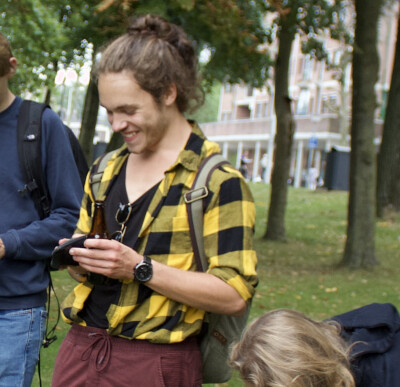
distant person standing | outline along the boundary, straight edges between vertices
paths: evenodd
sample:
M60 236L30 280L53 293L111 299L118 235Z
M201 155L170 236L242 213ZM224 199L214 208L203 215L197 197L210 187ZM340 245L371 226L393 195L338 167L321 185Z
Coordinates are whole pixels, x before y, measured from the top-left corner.
M45 109L42 118L42 150L43 170L51 199L50 216L41 220L28 190L20 166L17 144L17 125L22 99L11 92L7 82L16 72L17 60L12 54L8 40L0 33L0 222L0 386L12 387L17 386L27 387L31 385L45 331L47 290L50 281L45 262L61 237L72 234L78 218L81 198L83 193L81 181L74 159L67 134L59 117L51 109Z
M268 154L266 153L264 153L260 161L261 169L261 177L262 181L266 182L267 177L266 174L268 163Z
M307 174L307 187L312 190L316 190L317 186L319 173L317 168L314 166L310 167Z
M241 155L239 171L242 173L243 177L247 180L250 178L248 168L249 163L252 161L248 156L248 152L246 151Z

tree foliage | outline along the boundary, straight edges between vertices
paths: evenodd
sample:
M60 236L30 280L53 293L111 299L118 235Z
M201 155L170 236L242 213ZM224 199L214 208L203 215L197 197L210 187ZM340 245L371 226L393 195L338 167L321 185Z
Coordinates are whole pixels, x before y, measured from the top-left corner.
M54 63L60 60L63 55L62 47L65 42L65 37L62 30L62 26L57 15L57 7L47 1L31 0L22 0L18 1L6 0L7 4L7 11L0 14L0 31L9 39L14 56L16 56L19 62L19 66L17 74L11 79L11 86L16 93L21 93L25 91L29 91L33 93L41 91L42 93L49 80L53 80L56 70Z
M211 89L205 96L205 101L203 106L202 106L192 114L188 115L187 119L192 119L198 122L199 124L207 122L214 122L218 120L218 114L221 86L219 83L215 83Z
M110 7L121 7L130 15L149 13L161 16L183 28L194 41L198 54L206 49L210 54L210 58L207 62L202 64L201 69L204 79L210 84L216 81L235 83L244 82L259 87L263 86L268 76L268 70L271 64L269 57L264 54L260 48L267 40L263 24L263 2L259 0L255 1L239 0L172 0L167 2L159 0L104 0L98 8L100 12L109 12Z
M93 0L82 2L78 0L5 0L7 4L6 11L0 14L0 31L9 38L14 54L19 61L20 66L16 75L12 80L13 90L17 93L27 92L41 95L46 88L53 88L55 75L59 67L78 66L85 60L84 53L90 43L97 47L126 28L128 18L121 7L112 7L108 14L96 12L99 1Z

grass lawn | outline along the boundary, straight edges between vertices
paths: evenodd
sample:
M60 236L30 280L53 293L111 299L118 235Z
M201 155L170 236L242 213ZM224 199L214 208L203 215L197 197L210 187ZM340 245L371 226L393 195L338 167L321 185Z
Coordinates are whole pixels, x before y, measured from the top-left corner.
M380 265L370 270L351 270L337 267L343 254L346 232L347 204L348 193L340 191L310 191L303 188L297 189L290 187L286 215L286 224L287 242L269 242L262 240L266 225L270 186L262 183L251 184L257 211L255 246L258 257L258 271L260 280L252 307L250 320L269 310L277 308L292 308L303 312L316 319L323 319L374 302L390 302L400 309L400 216L396 215L376 222L376 253ZM69 326L60 321L57 331L58 340L49 347L41 351L42 386L50 386L51 375L57 350ZM64 271L52 274L58 297L62 300L73 287L73 282ZM245 385L235 376L232 380L219 386L240 387ZM56 303L53 296L51 320L56 321ZM39 386L37 374L34 379L33 386Z

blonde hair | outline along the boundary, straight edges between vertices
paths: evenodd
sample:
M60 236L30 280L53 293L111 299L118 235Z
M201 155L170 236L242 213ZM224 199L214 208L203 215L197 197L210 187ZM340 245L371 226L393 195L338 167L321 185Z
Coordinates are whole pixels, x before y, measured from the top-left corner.
M9 42L4 35L0 33L0 77L2 77L6 75L10 72L11 68L10 59L13 55L12 56L11 48Z
M350 370L349 355L349 346L339 337L340 327L336 322L317 322L298 312L286 309L278 309L265 314L254 321L247 327L240 341L233 347L231 355L231 365L240 372L241 376L249 385L257 387L354 387L355 383Z

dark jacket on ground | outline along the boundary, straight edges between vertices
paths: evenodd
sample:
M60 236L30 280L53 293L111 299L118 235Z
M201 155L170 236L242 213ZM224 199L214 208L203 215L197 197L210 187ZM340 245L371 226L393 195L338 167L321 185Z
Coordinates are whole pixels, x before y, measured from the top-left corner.
M342 337L351 343L360 342L352 348L351 354L353 358L352 362L355 379L357 387L400 387L400 319L397 309L391 304L387 303L383 304L374 303L334 317L332 319L340 323L343 328Z

